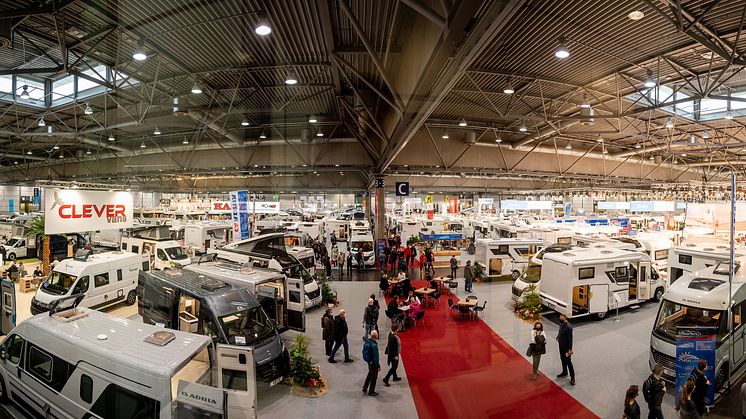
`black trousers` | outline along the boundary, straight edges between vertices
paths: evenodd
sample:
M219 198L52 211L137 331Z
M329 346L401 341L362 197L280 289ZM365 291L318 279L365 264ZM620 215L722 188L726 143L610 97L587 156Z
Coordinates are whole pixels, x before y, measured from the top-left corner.
M571 356L566 356L568 349L560 347L560 355L562 366L562 374L567 374L569 370L570 377L573 378L575 377L574 368L571 360Z
M454 281L456 279L457 269L458 268L451 268L451 276Z
M334 339L326 339L325 342L325 346L326 356L330 356L333 348L334 343Z
M375 393L375 389L377 380L378 372L379 369L369 362L369 370L364 383L363 388L362 387L363 392L367 392L369 394Z
M383 379L384 382L388 382L391 377L395 378L393 379L398 379L397 370L399 362L399 360L392 360L389 362L390 368L386 375Z

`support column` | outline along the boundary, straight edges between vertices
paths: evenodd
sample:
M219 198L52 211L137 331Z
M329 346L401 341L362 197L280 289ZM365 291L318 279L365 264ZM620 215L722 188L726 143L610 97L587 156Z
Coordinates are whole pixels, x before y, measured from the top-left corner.
M381 187L374 189L376 205L375 230L375 239L376 241L385 239L385 188Z

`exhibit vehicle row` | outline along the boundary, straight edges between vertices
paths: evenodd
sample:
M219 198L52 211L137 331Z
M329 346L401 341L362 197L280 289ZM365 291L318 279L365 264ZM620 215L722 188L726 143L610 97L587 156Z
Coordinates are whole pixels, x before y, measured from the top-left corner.
M529 262L534 255L543 249L545 243L541 240L514 238L492 239L478 239L476 243L475 258L476 262L486 267L486 275L490 277L496 277L510 274L513 279L517 279L522 271L527 267Z

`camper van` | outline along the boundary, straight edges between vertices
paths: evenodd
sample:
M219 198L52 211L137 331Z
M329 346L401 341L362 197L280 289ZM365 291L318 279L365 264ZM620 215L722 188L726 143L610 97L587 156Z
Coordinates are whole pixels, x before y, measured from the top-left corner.
M256 367L256 375L271 387L281 382L286 374L289 362L288 353L274 323L250 290L243 286L231 284L211 276L185 269L154 271L140 274L138 284L138 311L146 324L162 324L165 328L211 336L217 342L235 347L253 346ZM274 294L275 288L271 295L278 299L297 300L302 298L293 295L291 289L286 289L287 294L282 296Z
M315 238L324 239L324 227L322 222L316 222L302 222L298 223L297 227L297 231L303 233L308 234L311 238Z
M542 240L509 238L495 240L485 239L477 239L476 244L475 261L486 267L485 274L491 277L495 277L505 275L511 275L514 280L518 278L520 274L528 265L528 263L533 256L545 246Z
M670 247L668 261L668 276L670 283L674 283L685 274L698 271L716 265L721 262L730 260L730 249L729 245L704 243L698 244L689 243L683 246ZM736 259L746 258L746 250L738 247L735 251Z
M326 219L324 226L324 231L327 236L334 232L338 241L342 242L346 242L349 236L350 224L350 220L334 219Z
M534 285L538 290L541 274L542 263L544 255L551 253L559 253L571 250L572 246L567 244L556 243L545 247L536 253L531 259L527 266L515 281L512 287L512 298L515 302L520 299L524 292L529 286Z
M211 223L189 224L183 226L184 230L184 237L183 248L191 249L196 253L201 253L210 252L232 241L233 233L233 228L231 223Z
M363 268L375 267L376 261L374 243L372 234L368 231L357 233L360 231L353 230L352 234L350 237L350 250L353 254L352 263L353 267L357 267L359 264L357 256L360 249L362 249L363 255Z
M37 256L37 245L40 245L41 236L35 237L16 236L10 238L4 246L6 251L6 258L9 260L21 259L29 257ZM81 235L73 233L65 235L49 235L50 245L50 254L52 258L64 258L72 255L75 250L83 247L85 241Z
M208 417L210 412L178 396L179 385L186 383L208 386L224 386L231 383L218 377L253 373L253 366L234 361L251 355L249 348L218 347L214 352L211 338L141 324L84 308L74 308L49 315L37 315L21 323L9 334L0 347L0 385L4 394L25 412L27 417L84 418L92 417L111 418L152 418L169 419L180 417L180 413L190 413L199 417ZM239 387L224 387L228 394L228 410L242 418L252 417L256 396L253 386ZM195 386L197 397L202 386Z
M674 381L676 372L676 338L679 329L689 327L712 327L717 337L716 364L712 366L715 370L715 390L720 389L730 375L731 379L737 381L743 372L746 358L746 350L744 330L744 314L746 310L746 274L740 260L736 262L736 274L731 285L732 290L729 296L729 262L726 261L697 271L684 274L675 281L664 296L654 323L650 343L650 355L649 360L651 367L656 363L662 364L664 368L663 377L669 381ZM728 305L732 300L734 305L732 310L733 334L729 333ZM733 350L733 359L728 352L732 344Z
M316 261L315 254L312 248L305 247L301 246L288 246L287 250L289 254L296 258L306 269L312 277L316 277Z
M664 238L642 237L638 237L616 236L611 239L634 245L637 251L646 252L653 262L653 267L664 279L668 279L668 265L669 249L673 247L673 243L670 239Z
M149 256L151 269L159 270L172 268L174 266L185 266L192 262L184 250L176 241L171 238L168 226L156 226L133 231L131 237L126 237L122 238L121 250Z
M119 249L121 246L122 231L118 229L113 229L107 230L94 231L90 233L90 241L91 245L96 246L114 249Z
M244 264L282 271L288 279L300 279L304 282L305 294L305 303L307 308L321 305L321 292L317 282L300 262L288 252L283 233L272 233L225 245L216 251L219 258Z
M666 283L653 268L651 258L645 253L614 248L600 249L575 249L566 252L546 254L543 259L541 274L541 283L540 296L542 304L561 314L565 314L568 318L593 315L600 319L604 319L609 310L625 307L651 299L660 300L666 289Z
M141 269L145 271L149 271L149 264L146 257L128 252L115 251L95 254L78 258L69 258L61 261L39 287L31 302L31 314L37 314L48 311L53 302L72 295L84 295L79 305L93 309L103 309L124 302L128 305L134 304L136 300L136 292L138 273Z

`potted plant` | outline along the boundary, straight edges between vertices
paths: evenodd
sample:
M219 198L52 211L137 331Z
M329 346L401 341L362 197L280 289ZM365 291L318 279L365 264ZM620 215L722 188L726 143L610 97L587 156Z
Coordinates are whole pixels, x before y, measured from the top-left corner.
M485 271L484 266L479 263L480 262L475 262L473 266L474 281L476 282L480 282L484 276Z
M338 305L337 295L335 291L331 289L328 283L324 282L321 286L322 300L322 305L326 305L328 307L332 307Z
M535 285L532 284L525 289L523 293L514 306L514 311L517 317L525 321L535 321L541 319L541 301Z
M289 355L290 361L290 380L294 394L309 397L317 397L326 393L328 387L326 382L321 375L318 366L313 361L309 354L307 338L304 335L300 334L295 337L294 346Z
M38 236L42 244L43 249L41 258L42 262L42 271L45 276L50 272L51 255L50 240L49 236L45 235L45 218L41 216L30 221L26 230L26 237L30 239L36 239Z

